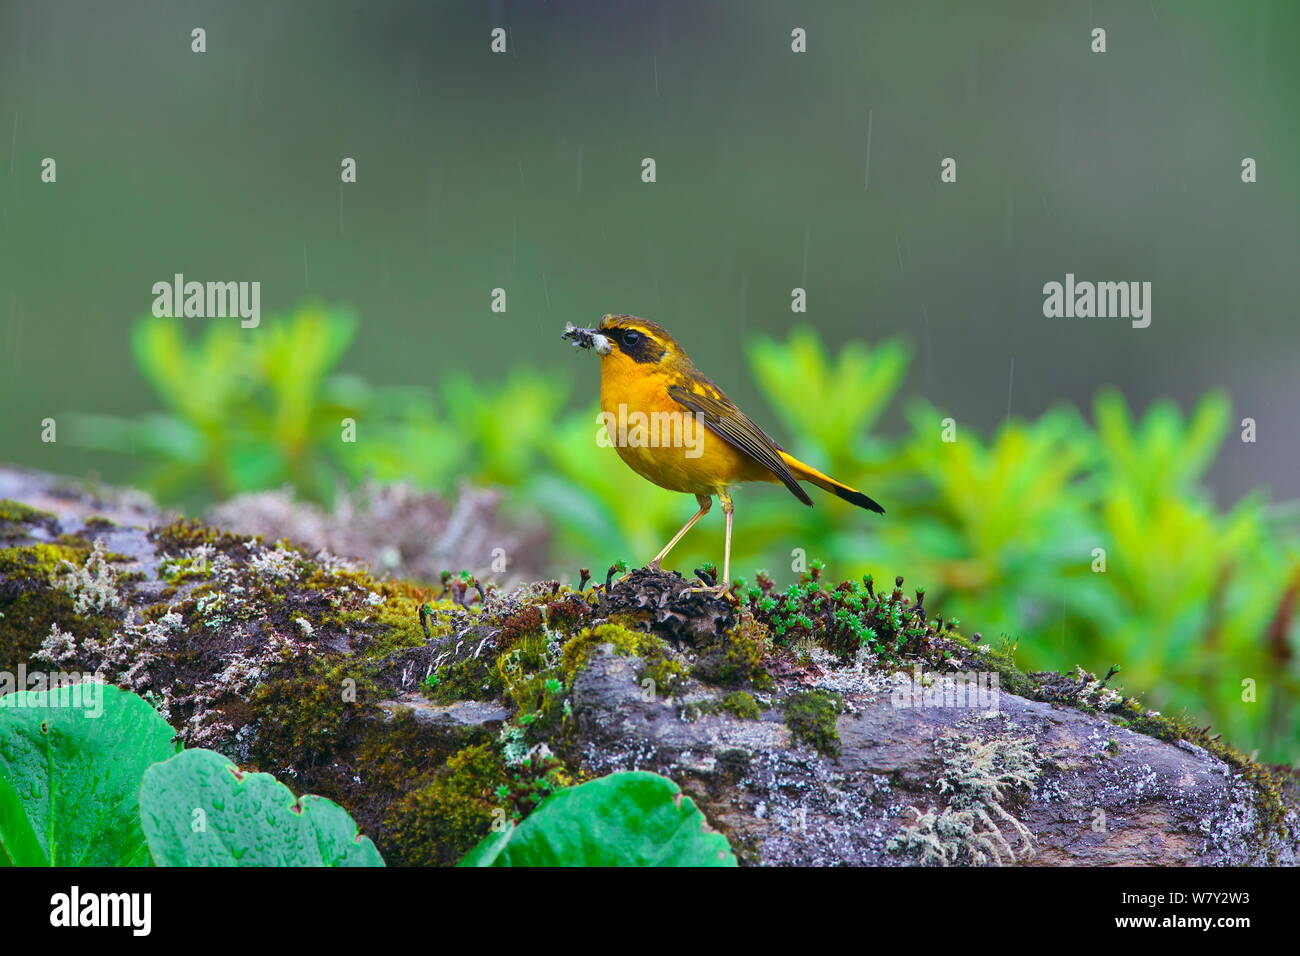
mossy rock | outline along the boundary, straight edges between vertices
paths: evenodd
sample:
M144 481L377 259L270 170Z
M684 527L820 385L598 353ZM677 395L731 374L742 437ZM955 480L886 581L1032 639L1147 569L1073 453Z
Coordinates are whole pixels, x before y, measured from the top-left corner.
M488 833L494 821L502 825L508 822L497 790L507 785L506 767L492 745L481 744L456 752L429 782L412 790L393 805L386 820L386 858L392 865L443 866L454 865Z
M58 585L60 574L69 566L81 566L90 550L88 546L75 547L68 544L38 543L0 548L0 669L11 671L31 660L54 625L77 618L72 597ZM112 621L88 616L83 624L99 638L112 631Z
M13 540L31 537L34 529L41 529L52 538L56 534L57 516L10 499L0 499L0 545Z
M844 705L842 695L813 690L793 694L784 701L785 720L797 740L812 747L818 752L829 757L838 758L841 753L841 744L837 724Z
M1152 713L1090 675L1024 674L1009 651L985 648L928 619L920 601L852 582L829 587L813 579L782 595L763 584L728 598L700 591L677 574L636 570L607 589L540 582L503 592L466 584L386 581L334 557L182 520L151 532L83 522L67 526L35 509L0 511L12 534L0 554L0 662L30 665L52 625L74 638L69 663L150 695L189 744L215 747L241 765L292 776L296 789L320 794L344 805L392 863L453 864L502 817L517 819L553 790L642 760L683 785L748 862L894 861L871 841L887 817L844 818L861 828L816 851L837 825L830 786L872 803L840 777L839 763L861 765L861 730L849 733L872 703L872 684L900 668L996 670L1023 715L1067 714L1107 744L1097 757L1116 774L1167 744L1200 774L1226 765L1241 802L1232 807L1259 832L1235 835L1222 860L1289 860L1296 802L1291 775L1255 764L1203 730ZM121 606L78 615L60 579L70 566L84 567L96 534L149 561L113 565ZM774 817L750 812L764 801L788 815L781 794L797 790L814 814L825 799L825 820L796 839L770 840ZM430 724L401 701L450 703L475 699L491 704L492 720ZM840 669L864 652L850 709ZM602 674L604 697L578 694L595 672ZM874 715L906 729L903 716L882 711ZM614 736L607 740L590 732L598 721ZM918 786L903 773L888 786ZM1007 803L1008 812L1028 812L1028 804Z

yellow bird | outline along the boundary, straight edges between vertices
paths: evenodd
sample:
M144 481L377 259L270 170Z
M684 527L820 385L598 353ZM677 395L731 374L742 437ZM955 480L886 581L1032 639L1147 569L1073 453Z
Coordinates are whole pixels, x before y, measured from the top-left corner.
M862 508L884 514L881 504L789 455L701 373L668 332L658 324L636 316L606 314L596 329L567 326L562 336L578 347L594 349L601 356L601 405L607 434L623 461L644 478L668 490L694 494L700 508L648 564L655 569L692 526L711 509L714 494L719 498L726 518L722 591L730 585L730 550L734 507L729 488L738 482L759 481L782 483L806 506L814 504L799 482L804 480Z

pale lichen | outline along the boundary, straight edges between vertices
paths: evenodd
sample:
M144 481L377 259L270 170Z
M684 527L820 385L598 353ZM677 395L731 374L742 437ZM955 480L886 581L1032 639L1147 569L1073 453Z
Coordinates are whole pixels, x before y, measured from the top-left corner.
M101 542L96 541L84 565L78 565L66 560L59 562L60 585L74 600L74 611L79 615L104 612L121 607L124 602L119 592L119 577L109 562L107 553Z
M1021 788L1031 790L1040 772L1031 737L999 737L985 742L946 732L935 744L944 764L935 786L948 800L943 809L908 807L916 819L889 842L890 851L917 853L919 864L951 865L957 863L1000 866L1033 857L1034 839L1029 829L1003 806L1006 791ZM1006 838L1005 826L1020 840L1018 849Z

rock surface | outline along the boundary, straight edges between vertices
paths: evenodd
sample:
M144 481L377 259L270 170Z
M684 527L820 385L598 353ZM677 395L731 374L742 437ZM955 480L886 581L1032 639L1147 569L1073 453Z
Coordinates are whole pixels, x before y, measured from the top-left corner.
M607 653L595 659L574 688L586 762L597 773L646 768L672 777L699 802L711 820L740 843L754 861L774 865L887 865L924 860L930 840L913 840L911 850L898 839L924 812L949 810L950 833L936 827L934 853L948 849L950 863L987 843L987 862L1051 865L1254 865L1269 857L1255 834L1260 824L1251 787L1221 761L1195 745L1166 743L1074 710L1000 693L997 710L893 706L891 691L871 676L838 680L848 711L837 720L842 752L837 760L797 745L774 710L755 721L714 714L685 722L671 701L644 699L636 682L634 664ZM1000 798L983 805L977 790L1006 772L1009 755L1031 766L1029 783L1001 788ZM960 823L952 798L964 796L968 805L982 807L991 825ZM980 747L991 749L992 762L982 778L959 760ZM1282 847L1278 862L1295 863L1295 844Z
M796 652L770 639L760 615L699 591L674 574L634 572L622 581L575 591L549 581L505 591L383 582L332 554L282 548L192 525L145 528L157 516L139 501L8 481L0 492L16 492L47 515L11 513L0 544L0 666L89 671L150 696L189 743L215 747L246 766L290 777L296 790L322 793L346 806L393 864L452 863L484 833L495 809L526 814L534 795L608 771L646 769L667 775L692 796L745 863L760 865L1244 865L1297 863L1296 778L1281 769L1265 769L1118 696L1090 675L1021 675L988 650L926 625L897 656L840 653L834 640ZM943 699L945 669L1002 681L978 696ZM924 624L925 612L895 591L889 600ZM46 552L69 555L65 566L37 562ZM105 511L121 524L93 520Z

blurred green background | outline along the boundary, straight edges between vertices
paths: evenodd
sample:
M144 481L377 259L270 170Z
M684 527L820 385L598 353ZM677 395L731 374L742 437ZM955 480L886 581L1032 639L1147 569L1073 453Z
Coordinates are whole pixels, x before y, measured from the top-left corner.
M1018 640L1026 666L1125 667L1119 683L1162 706L1214 721L1230 740L1278 761L1300 752L1291 596L1297 583L1297 307L1300 5L1291 2L893 3L71 3L0 1L0 460L139 484L194 509L235 492L292 483L306 497L328 498L337 482L372 475L450 491L461 478L508 487L512 506L552 520L554 573L649 557L693 510L692 500L651 489L594 444L595 361L558 340L564 321L591 324L606 310L647 315L674 330L700 366L786 446L885 502L883 521L821 496L809 512L777 488L745 489L738 500L737 566L789 580L795 548L830 562L830 576L904 573L968 631ZM153 282L187 278L262 282L263 326L241 331L236 320L145 321ZM1065 277L1153 283L1153 324L1042 317L1042 285ZM673 556L679 568L719 556L722 519L710 517ZM357 445L338 442L341 415L358 417ZM494 26L509 29L509 53L488 51ZM342 157L358 160L358 183L339 183ZM790 53L791 28L808 30L808 54ZM939 161L957 159L958 183L940 184ZM790 313L793 287L808 288L808 313ZM1240 182L1242 157L1258 160L1259 183ZM1092 27L1107 29L1107 53L1089 52ZM641 158L656 158L658 183L640 182ZM58 184L39 181L44 157L58 160ZM60 441L40 442L45 417L60 421ZM206 28L208 53L189 51L193 27ZM494 287L507 289L508 312L489 311ZM958 421L957 443L938 440L946 416ZM1258 420L1257 442L1238 439L1245 416ZM1242 702L1242 679L1259 681L1258 702ZM1091 571L1095 547L1107 549L1106 573Z

